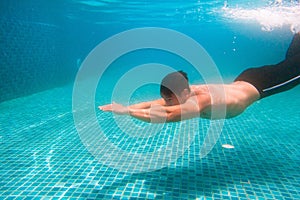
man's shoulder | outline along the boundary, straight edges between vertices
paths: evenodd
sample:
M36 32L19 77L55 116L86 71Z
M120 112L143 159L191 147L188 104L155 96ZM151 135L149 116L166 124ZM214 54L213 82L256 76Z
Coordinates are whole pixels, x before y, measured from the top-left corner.
M190 87L191 91L196 92L203 92L201 93L206 92L208 91L208 86L203 84L198 84L200 85L191 85Z

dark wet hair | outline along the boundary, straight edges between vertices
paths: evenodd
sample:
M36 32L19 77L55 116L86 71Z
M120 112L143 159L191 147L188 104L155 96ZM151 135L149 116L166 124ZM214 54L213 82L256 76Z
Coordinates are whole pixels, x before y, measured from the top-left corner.
M188 77L186 73L182 71L178 71L169 74L164 77L161 83L160 89L160 93L161 95L170 96L174 94L179 96L184 89L188 89L189 92L190 90L190 89L188 81Z

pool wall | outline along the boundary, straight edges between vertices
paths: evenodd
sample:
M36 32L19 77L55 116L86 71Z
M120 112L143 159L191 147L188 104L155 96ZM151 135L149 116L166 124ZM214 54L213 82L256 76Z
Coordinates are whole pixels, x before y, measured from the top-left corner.
M72 44L72 39L68 38L67 29L61 25L64 21L63 5L51 0L46 4L39 1L18 1L18 4L14 1L1 1L0 11L1 15L0 24L0 51L1 55L0 64L0 77L1 81L0 94L0 102L22 96L37 92L64 84L72 80L76 71L76 64L75 53L68 47Z

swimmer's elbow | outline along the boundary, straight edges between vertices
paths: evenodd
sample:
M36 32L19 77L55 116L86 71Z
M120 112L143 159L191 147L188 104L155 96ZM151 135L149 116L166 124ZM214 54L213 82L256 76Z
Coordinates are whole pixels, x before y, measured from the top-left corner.
M167 114L166 122L176 122L180 121L180 117L179 119L177 116L170 114L168 116Z
M163 123L176 122L184 120L187 117L184 115L182 115L182 111L179 106L179 108L174 108L169 107L171 108L165 108L161 110L159 110L159 112L152 111L150 117L150 121L146 121L146 122L155 123Z
M157 116L153 116L148 120L144 120L144 122L153 123L167 123L180 121L180 117L174 113L170 112L171 113L164 113L163 115Z
M182 120L181 112L175 111L170 111L172 112L168 112L166 116L166 122L177 122Z

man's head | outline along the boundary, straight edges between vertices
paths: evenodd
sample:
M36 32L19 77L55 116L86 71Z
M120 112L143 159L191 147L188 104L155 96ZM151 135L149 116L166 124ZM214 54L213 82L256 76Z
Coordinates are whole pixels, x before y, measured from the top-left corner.
M169 74L163 78L160 88L160 93L162 97L166 102L168 106L176 105L184 103L189 97L190 93L190 89L188 81L188 78L186 73L182 71L178 71Z

